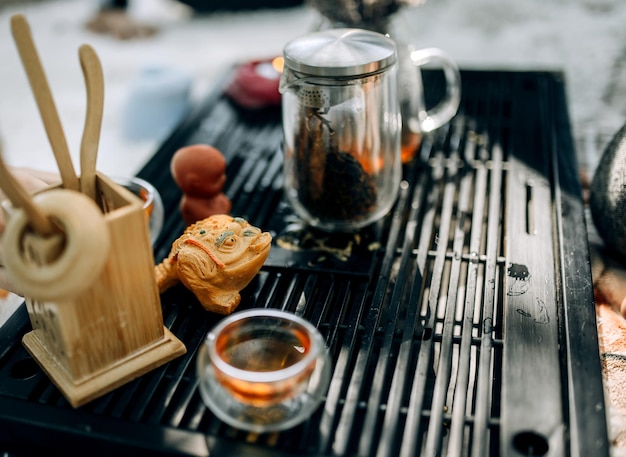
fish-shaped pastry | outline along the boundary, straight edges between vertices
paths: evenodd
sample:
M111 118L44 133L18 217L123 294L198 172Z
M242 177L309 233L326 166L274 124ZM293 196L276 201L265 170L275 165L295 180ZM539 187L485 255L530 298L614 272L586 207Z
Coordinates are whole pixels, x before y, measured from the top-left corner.
M242 218L219 214L208 217L187 227L181 236L173 242L169 255L159 264L155 266L156 279L161 293L180 282L193 293L206 310L222 314L231 314L241 301L240 291L247 286L262 267L270 251L272 236L267 232L263 232Z

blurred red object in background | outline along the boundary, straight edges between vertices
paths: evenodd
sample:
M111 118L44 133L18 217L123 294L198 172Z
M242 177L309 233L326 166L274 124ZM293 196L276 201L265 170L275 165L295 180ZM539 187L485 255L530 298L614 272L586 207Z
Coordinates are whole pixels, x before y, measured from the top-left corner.
M280 105L281 101L281 95L278 90L283 61L282 57L277 57L272 59L251 61L243 64L238 67L232 80L226 90L226 94L235 102L242 107L252 109L257 109L272 106Z

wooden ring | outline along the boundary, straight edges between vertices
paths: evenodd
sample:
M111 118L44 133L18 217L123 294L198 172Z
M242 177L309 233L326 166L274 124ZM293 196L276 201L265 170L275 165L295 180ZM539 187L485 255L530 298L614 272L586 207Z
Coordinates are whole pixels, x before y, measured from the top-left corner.
M102 213L94 201L83 194L67 189L53 189L33 196L34 203L61 228L63 235L63 246L58 256L48 263L38 264L31 260L25 258L24 237L27 231L29 235L45 241L45 237L28 230L30 223L24 210L20 208L11 211L2 240L4 261L9 277L18 291L31 298L42 301L53 301L73 297L87 289L100 274L108 258L110 243L110 235Z

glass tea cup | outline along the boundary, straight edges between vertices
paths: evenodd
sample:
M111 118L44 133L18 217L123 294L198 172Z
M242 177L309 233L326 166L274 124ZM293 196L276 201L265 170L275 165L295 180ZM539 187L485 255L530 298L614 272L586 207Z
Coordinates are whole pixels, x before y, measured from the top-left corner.
M292 427L303 421L313 413L325 395L330 379L331 361L323 339L318 330L306 320L291 313L274 309L253 309L234 313L224 319L208 333L198 353L197 364L200 392L204 402L217 417L235 428L260 433L281 430Z
M143 207L147 218L151 244L154 244L162 229L164 218L164 209L162 200L160 195L156 188L148 182L138 177L122 177L117 176L112 177L113 181L125 188L138 197L143 201Z

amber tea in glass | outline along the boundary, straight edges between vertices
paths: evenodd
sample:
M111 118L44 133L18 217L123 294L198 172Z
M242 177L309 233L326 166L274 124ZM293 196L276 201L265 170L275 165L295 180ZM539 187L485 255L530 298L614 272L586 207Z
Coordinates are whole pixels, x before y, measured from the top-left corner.
M275 431L290 427L306 419L319 404L328 386L331 371L330 360L321 335L314 326L304 319L288 312L271 309L253 309L232 314L219 323L207 336L198 356L197 368L200 379L200 392L205 403L220 419L240 429L258 432Z
M275 372L286 369L302 362L310 351L311 343L310 337L301 329L297 328L286 329L279 326L257 329L254 324L247 330L228 328L217 337L216 346L216 351L219 357L231 367L251 373L260 373ZM301 384L312 371L315 365L314 358L307 366L303 367L299 374L281 380L277 379L271 382L262 382L252 381L233 376L217 371L216 376L220 383L242 402L246 402L256 406L270 405L297 394L300 390Z

